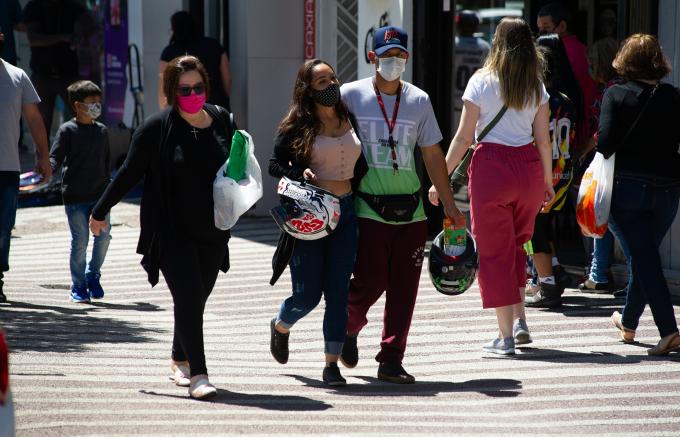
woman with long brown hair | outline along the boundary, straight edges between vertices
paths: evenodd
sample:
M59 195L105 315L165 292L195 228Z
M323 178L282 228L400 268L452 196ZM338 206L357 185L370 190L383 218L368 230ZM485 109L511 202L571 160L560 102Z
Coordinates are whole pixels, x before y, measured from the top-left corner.
M476 135L488 125L506 105L507 110L479 144L474 153L469 169L469 189L472 232L477 244L480 262L478 280L484 308L495 308L500 332L498 337L483 346L485 352L507 355L515 353L515 342L526 343L531 341L524 311L525 268L526 254L522 247L532 236L535 218L543 202L549 202L555 197L552 182L552 147L549 134L549 97L542 81L543 61L535 46L530 28L523 19L516 18L504 18L496 29L490 54L484 66L472 76L463 95L464 105L461 122L446 157L449 172L453 171ZM431 188L430 199L436 200L436 193Z
M355 119L340 98L339 84L333 68L320 59L306 61L299 69L295 83L293 97L288 113L279 124L273 155L270 161L269 174L278 178L284 176L297 181L306 181L340 198L340 221L331 234L317 240L294 240L294 246L289 263L293 285L292 295L282 302L278 315L271 321L271 353L279 363L284 364L288 361L288 339L291 326L316 307L323 295L326 304L323 325L326 365L323 372L323 382L333 386L346 385L337 365L346 334L348 289L357 249L357 224L352 188L368 169L363 157Z

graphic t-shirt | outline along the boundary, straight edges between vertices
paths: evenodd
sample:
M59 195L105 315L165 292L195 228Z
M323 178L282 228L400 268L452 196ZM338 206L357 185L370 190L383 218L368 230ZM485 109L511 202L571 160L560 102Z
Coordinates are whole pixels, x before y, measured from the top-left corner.
M549 126L552 145L552 175L555 197L552 203L543 209L545 210L559 211L564 205L568 188L572 181L573 175L573 166L571 154L575 136L576 120L576 108L570 99L565 95L550 87L548 91L550 97L549 102L550 113Z
M363 150L369 169L359 185L359 191L374 195L413 194L421 189L414 156L416 144L420 147L428 147L438 144L443 138L438 126L429 97L426 93L415 86L406 82L402 82L401 98L393 134L398 164L398 172L393 171L391 149L388 142L389 129L377 100L372 77L345 84L341 88L342 99L357 119ZM367 218L385 223L395 223L383 220L368 204L357 196L357 213L359 217ZM397 95L381 94L388 119L391 121ZM422 221L426 219L421 199L411 222Z

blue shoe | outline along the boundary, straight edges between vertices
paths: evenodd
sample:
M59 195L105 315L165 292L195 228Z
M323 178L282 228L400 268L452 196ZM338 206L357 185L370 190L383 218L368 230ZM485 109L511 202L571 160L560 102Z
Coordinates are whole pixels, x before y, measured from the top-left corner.
M100 299L104 297L104 291L99 281L101 274L86 274L87 288L89 292L89 297L93 299Z
M73 285L71 291L70 298L72 302L77 303L90 303L90 298L86 287L81 287Z

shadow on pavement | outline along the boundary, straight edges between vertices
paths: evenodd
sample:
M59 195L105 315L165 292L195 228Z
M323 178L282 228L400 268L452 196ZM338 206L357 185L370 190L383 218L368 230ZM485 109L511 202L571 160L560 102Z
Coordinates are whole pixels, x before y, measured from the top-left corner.
M207 402L215 404L233 405L250 407L254 407L266 410L289 411L323 411L333 407L331 405L321 401L299 396L254 394L239 393L218 388L218 392L217 396L205 401L196 401L199 402ZM190 399L187 394L183 396L144 390L140 390L141 394L179 399Z
M622 355L606 352L594 351L587 353L542 348L520 347L522 353L508 359L524 361L543 361L553 363L578 364L579 363L608 365L615 364L637 364L646 361L657 361L661 359L680 362L680 354L673 354L663 357L648 356L644 350L645 355ZM642 343L631 343L631 345L636 345L647 348L653 346Z
M471 380L459 383L444 381L419 381L414 384L402 385L382 381L374 377L356 376L369 384L349 384L344 387L330 387L321 381L297 375L283 375L292 377L309 387L316 387L334 390L338 394L353 396L372 396L376 397L391 396L412 396L416 397L435 396L440 393L459 392L469 392L473 391L491 397L515 397L521 394L521 381L512 379L489 379Z
M82 352L90 345L100 343L146 343L154 341L145 334L150 333L157 333L165 331L147 329L140 324L126 322L110 318L100 318L95 315L102 308L147 311L157 311L161 310L154 305L143 303L136 303L132 305L120 305L107 303L83 304L74 307L41 305L10 300L9 306L0 306L0 324L7 333L11 351L46 351L59 353Z

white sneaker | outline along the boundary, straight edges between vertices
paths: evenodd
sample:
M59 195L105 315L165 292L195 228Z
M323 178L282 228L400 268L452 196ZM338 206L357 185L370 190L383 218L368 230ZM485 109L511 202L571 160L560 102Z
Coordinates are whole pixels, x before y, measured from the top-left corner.
M497 338L485 344L483 347L484 352L503 355L515 355L515 343L513 337L508 337L503 339Z
M176 364L175 362L171 362L171 366L170 366L172 374L168 378L178 386L187 387L190 385L190 369L187 365L181 364Z
M525 295L528 296L532 296L536 294L540 289L540 285L539 284L535 284L532 280L528 280L525 287Z
M213 397L217 395L217 391L216 387L209 382L207 375L197 375L191 379L191 382L188 390L189 394L192 398L201 400Z
M522 319L517 319L513 326L513 336L515 345L519 345L532 343L532 339L526 321Z

